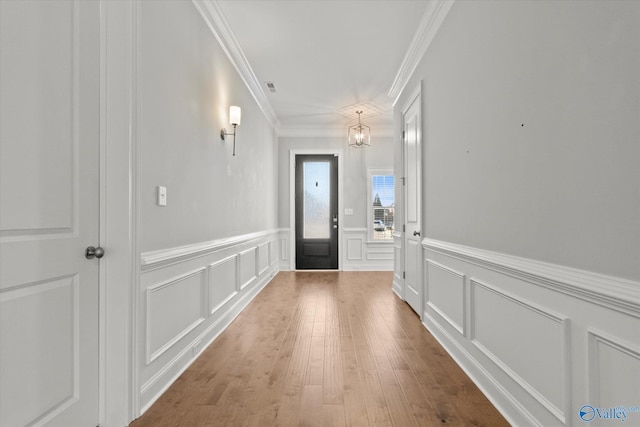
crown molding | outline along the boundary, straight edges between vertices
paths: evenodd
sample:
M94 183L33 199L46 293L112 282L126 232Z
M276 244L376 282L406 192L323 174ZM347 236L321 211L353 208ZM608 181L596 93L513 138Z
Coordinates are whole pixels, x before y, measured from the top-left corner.
M393 105L394 107L417 66L429 47L446 16L453 4L455 0L431 0L428 4L414 36L411 42L391 87L387 95L394 99Z
M334 138L339 137L347 139L348 135L346 126L338 128L334 127L315 127L311 126L307 127L286 127L284 126L279 129L278 137L321 137ZM371 137L373 143L376 138L389 137L393 137L393 129L390 127L375 127L372 131L372 135Z
M267 120L277 133L280 126L279 120L267 97L232 31L219 3L215 0L192 0L192 2L232 63L255 100Z

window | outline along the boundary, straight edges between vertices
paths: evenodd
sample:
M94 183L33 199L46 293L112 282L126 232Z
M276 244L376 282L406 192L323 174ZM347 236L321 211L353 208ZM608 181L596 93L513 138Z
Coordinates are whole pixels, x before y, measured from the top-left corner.
M394 177L391 170L369 170L369 199L368 197L369 211L369 234L371 241L388 241L393 239L392 234L394 230L394 212L395 208L394 187Z

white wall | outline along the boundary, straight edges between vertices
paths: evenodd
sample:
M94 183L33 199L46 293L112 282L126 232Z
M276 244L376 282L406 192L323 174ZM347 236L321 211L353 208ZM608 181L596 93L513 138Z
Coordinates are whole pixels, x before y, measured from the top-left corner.
M281 233L283 245L287 248L291 234L290 225L290 191L291 187L289 166L291 150L303 149L330 150L343 149L343 194L344 206L340 206L340 212L344 217L341 225L344 237L341 256L343 270L390 270L393 265L393 256L392 243L369 243L366 229L368 208L367 191L368 180L367 173L369 168L384 169L393 169L393 139L389 137L372 137L371 146L364 148L349 148L344 137L280 137L278 151L279 174L278 185L279 200L278 205L278 223L283 232ZM290 269L290 259L288 252L281 254L281 268ZM353 215L344 215L344 209L353 209Z
M640 156L638 108L640 101L640 56L634 54L640 46L639 6L637 2L607 1L580 2L494 1L470 2L456 2L407 87L413 89L419 80L424 80L425 184L425 232L429 237L632 279L640 280L640 169L636 163Z
M456 1L395 106L396 123L401 121L399 109L421 80L423 87L423 163L425 324L514 425L579 426L581 405L604 407L635 404L640 396L640 339L637 333L640 315L640 171L638 167L640 124L640 25L640 3L616 1L553 2L529 1ZM626 422L640 423L640 414L633 413ZM401 157L399 142L395 148L397 168Z
M277 272L278 248L277 212L278 206L278 142L274 131L231 61L193 2L152 2L136 2L134 33L138 36L135 48L135 121L137 151L138 211L139 224L137 243L140 262L137 278L139 291L134 297L135 346L134 381L136 407L133 415L144 412L217 335L221 332ZM229 131L228 114L230 104L242 107L242 121L237 130L236 157L232 156L232 142L222 142L219 135L223 126ZM156 186L167 187L167 207L161 207L156 204Z
M139 69L139 125L141 160L141 251L150 251L276 228L277 191L275 178L277 174L277 140L275 134L237 72L191 2L143 2L140 10ZM224 127L229 131L228 114L230 104L242 107L242 121L237 130L237 154L232 158L232 145L228 139L224 144L219 137L220 129ZM159 184L168 188L168 207L157 207L155 190Z

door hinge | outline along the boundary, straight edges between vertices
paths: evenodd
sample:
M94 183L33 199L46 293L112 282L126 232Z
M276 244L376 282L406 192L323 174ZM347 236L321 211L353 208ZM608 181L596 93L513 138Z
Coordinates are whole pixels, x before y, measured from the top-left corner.
M406 232L406 226L404 223L402 226L402 231L405 232Z
M402 139L404 142L405 136L405 132L403 129L402 134Z
M402 275L403 279L407 278L406 277L406 273L404 270Z
M402 184L403 186L406 185L406 179L405 177L401 177Z

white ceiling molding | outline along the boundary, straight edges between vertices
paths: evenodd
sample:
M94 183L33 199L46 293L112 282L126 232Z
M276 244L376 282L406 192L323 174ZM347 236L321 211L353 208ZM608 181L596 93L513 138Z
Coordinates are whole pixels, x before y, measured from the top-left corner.
M335 128L337 127L326 127L322 128L308 127L281 127L279 133L278 137L308 137L345 138L345 145L348 138L347 127ZM393 137L394 133L392 127L377 127L377 126L372 129L372 144L375 144L375 138L389 137Z
M393 105L394 107L400 96L420 61L423 57L455 0L430 0L422 19L414 36L388 94L389 97L394 98Z
M216 0L192 0L194 5L234 66L268 121L275 131L278 132L280 127L280 123L276 113L263 90L260 82L257 78L232 31L231 28L224 15L222 9Z

